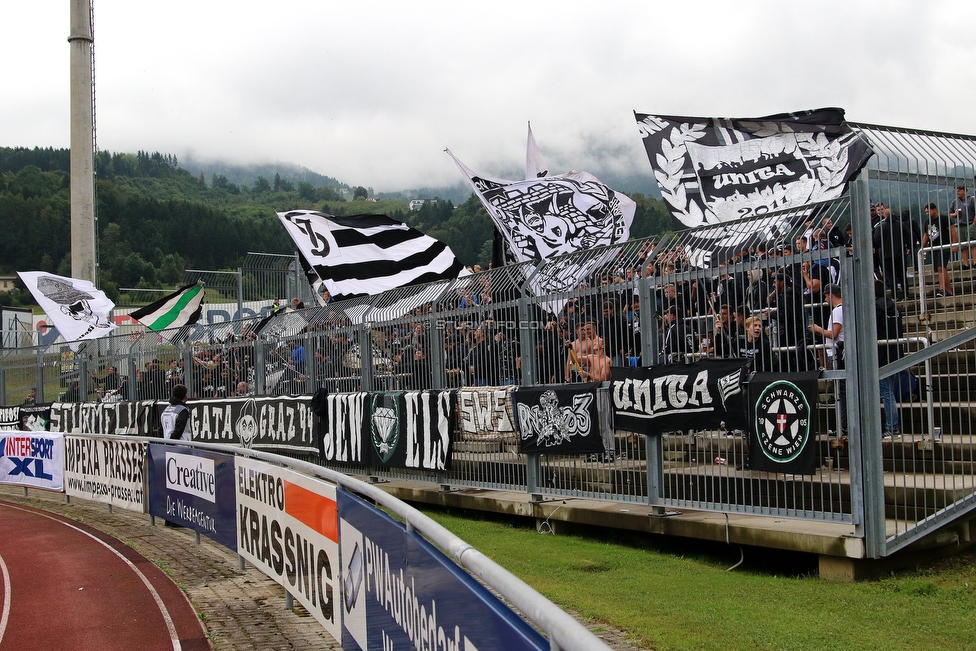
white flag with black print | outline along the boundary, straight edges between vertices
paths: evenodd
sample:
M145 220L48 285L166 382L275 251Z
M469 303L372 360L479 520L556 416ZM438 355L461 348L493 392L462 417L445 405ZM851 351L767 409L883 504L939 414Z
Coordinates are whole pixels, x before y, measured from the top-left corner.
M688 246L700 252L689 256L696 266L708 266L719 249L731 249L736 254L756 241L782 238L810 213L798 208L838 198L874 152L866 137L845 123L843 109L827 108L748 119L660 116L634 113L656 181L673 217L675 231L710 226L695 234ZM792 213L772 218L765 215L787 209Z
M474 173L447 150L461 171L466 176L494 222L516 262L539 262L628 241L636 205L630 198L609 188L588 172L573 171L555 176L547 176L519 181L494 179ZM547 265L533 276L532 290L538 295L575 289L588 280L592 274L605 261L598 255L585 258L565 257L555 264ZM545 306L556 311L562 306L556 303Z
M447 245L387 216L381 215L335 216L315 211L298 210L278 213L279 218L309 264L335 301L377 294L395 288L457 278L465 272L464 268Z
M100 338L112 332L117 326L111 322L109 315L116 305L105 294L88 281L59 276L44 272L17 272L25 285L30 291L51 322L73 351L77 351L84 340Z

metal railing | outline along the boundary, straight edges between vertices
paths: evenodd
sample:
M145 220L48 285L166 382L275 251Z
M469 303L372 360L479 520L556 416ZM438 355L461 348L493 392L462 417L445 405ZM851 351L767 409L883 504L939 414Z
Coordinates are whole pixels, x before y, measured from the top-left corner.
M548 637L551 651L609 651L609 647L578 621L526 583L423 513L373 485L340 472L327 469L315 464L274 454L227 445L137 437L106 436L102 438L166 445L185 446L263 461L330 482L365 498L386 510L402 522L407 532L417 532L441 550L468 573L510 603L523 618L537 626Z

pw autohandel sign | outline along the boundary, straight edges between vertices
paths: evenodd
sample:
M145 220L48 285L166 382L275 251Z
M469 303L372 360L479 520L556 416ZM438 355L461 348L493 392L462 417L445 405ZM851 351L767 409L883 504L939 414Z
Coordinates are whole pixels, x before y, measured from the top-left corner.
M186 447L151 444L149 448L149 513L179 525L187 527L211 538L232 550L237 551L236 515L236 494L234 482L234 456L198 450Z
M382 651L388 649L452 649L459 651L541 651L551 648L547 641L453 562L417 533L405 531L403 526L375 507L343 490L337 490L342 586L342 648L348 651Z

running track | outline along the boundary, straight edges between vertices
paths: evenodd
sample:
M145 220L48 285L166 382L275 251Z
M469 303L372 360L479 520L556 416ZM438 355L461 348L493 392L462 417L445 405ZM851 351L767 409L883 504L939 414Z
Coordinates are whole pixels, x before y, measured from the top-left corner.
M0 501L0 651L202 651L210 649L204 630L185 596L166 574L144 557L111 536L70 519L28 507Z

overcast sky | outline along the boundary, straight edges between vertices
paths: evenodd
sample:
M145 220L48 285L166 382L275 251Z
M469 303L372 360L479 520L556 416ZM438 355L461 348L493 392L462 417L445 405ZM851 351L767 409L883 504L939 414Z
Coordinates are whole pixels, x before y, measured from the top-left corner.
M747 117L825 106L843 107L849 120L976 134L975 38L976 3L959 1L729 2L525 2L280 0L256 2L94 0L98 148L129 152L144 150L238 163L291 162L349 183L383 191L454 184L462 179L444 147L477 172L495 175L523 167L528 120L553 173L573 169L649 172L632 111L673 115ZM0 58L5 64L0 93L0 146L68 146L69 2L65 0L1 0Z

